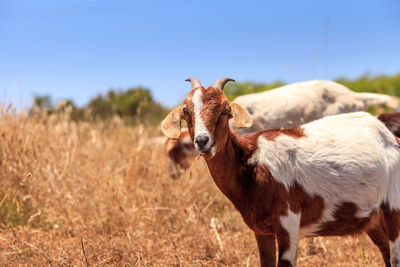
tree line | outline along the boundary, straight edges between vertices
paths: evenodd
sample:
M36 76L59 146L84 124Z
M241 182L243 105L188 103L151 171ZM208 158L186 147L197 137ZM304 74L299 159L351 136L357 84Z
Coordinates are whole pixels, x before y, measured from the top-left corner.
M83 107L79 107L71 100L60 101L56 104L49 95L35 95L30 113L41 111L49 114L69 110L71 119L76 120L92 120L99 121L108 120L116 116L120 117L125 122L129 124L143 123L148 124L157 124L169 112L168 108L154 100L150 90L142 87L136 87L125 90L117 90L111 89L105 94L100 94L93 98ZM393 95L400 97L400 74L390 75L372 75L367 73L356 79L351 79L343 77L334 80L357 92L366 92L379 93ZM277 81L269 83L257 83L251 82L231 83L226 86L224 90L227 97L231 101L238 96L265 91L285 85L284 81Z
M56 103L52 100L51 96L45 95L34 95L33 106L30 110L31 114L39 110L51 114L64 111L68 109L72 120L92 120L99 121L108 120L116 116L120 117L125 122L129 124L143 123L148 124L154 124L159 123L160 119L164 117L168 113L168 109L154 100L150 90L140 87L136 87L125 90L110 90L105 94L100 94L92 99L83 107L79 107L71 100L59 101Z

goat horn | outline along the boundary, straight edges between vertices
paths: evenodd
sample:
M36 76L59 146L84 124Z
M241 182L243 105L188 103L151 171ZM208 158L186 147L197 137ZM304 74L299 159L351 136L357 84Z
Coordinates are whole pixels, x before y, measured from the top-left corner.
M214 83L213 86L214 87L218 88L222 90L224 89L225 84L231 81L235 82L236 81L230 78L223 78L219 80Z
M199 87L203 87L202 86L200 82L197 78L192 77L185 80L186 81L191 82L192 89Z

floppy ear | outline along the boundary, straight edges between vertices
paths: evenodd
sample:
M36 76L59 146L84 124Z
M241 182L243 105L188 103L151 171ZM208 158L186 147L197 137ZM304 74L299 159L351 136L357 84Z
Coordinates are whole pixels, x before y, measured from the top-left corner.
M162 121L161 125L161 129L164 135L170 138L174 139L178 139L181 133L181 117L183 108L182 104L171 111L166 118Z
M252 117L251 116L244 107L236 103L231 102L230 104L231 112L232 117L233 115L234 122L236 127L241 128L248 128L252 125L253 121Z

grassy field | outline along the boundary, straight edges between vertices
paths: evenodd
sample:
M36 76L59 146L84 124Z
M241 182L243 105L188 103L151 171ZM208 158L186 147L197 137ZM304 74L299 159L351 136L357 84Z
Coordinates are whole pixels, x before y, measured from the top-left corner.
M258 253L254 237L230 203L214 184L202 159L196 159L189 170L184 173L180 179L172 180L167 173L160 143L148 141L161 134L159 129L140 126L133 128L127 127L117 120L104 124L69 121L69 114L29 116L2 109L0 113L0 265L7 266L213 266L259 266ZM353 237L318 238L301 240L298 255L298 266L384 266L378 250L365 235Z

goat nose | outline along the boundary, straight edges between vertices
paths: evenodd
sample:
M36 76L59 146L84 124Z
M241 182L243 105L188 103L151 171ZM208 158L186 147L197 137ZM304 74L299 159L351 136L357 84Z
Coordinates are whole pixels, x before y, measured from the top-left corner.
M198 147L203 148L205 147L209 140L209 137L206 135L200 135L195 138L195 141L198 146Z

